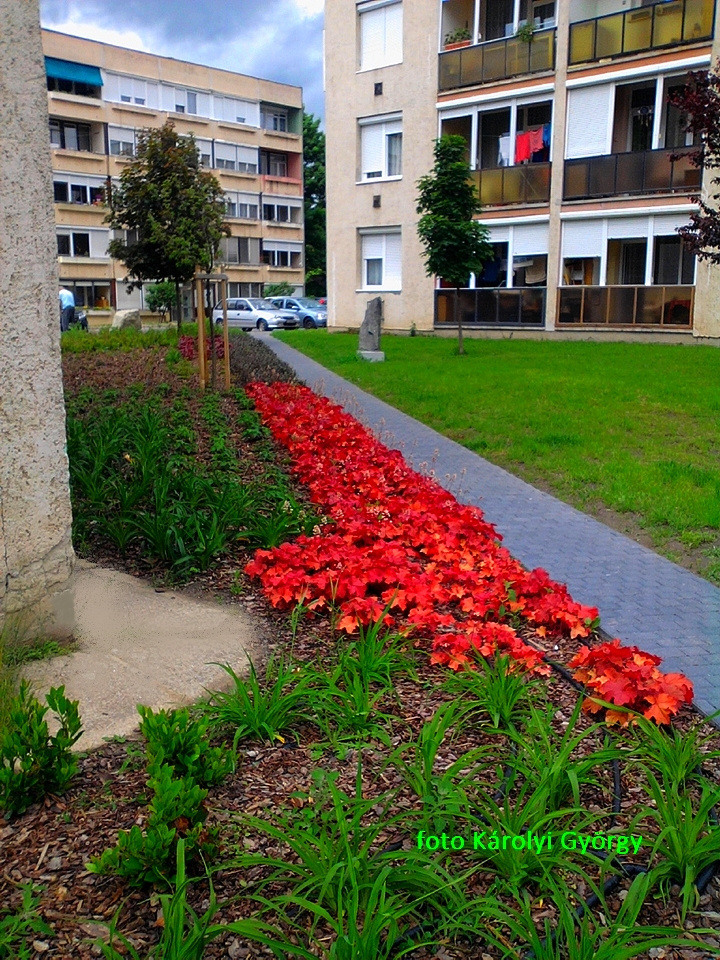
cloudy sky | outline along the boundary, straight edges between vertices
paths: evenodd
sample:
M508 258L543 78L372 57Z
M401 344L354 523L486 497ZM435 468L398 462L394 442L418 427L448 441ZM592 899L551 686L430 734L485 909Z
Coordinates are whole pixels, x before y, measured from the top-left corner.
M147 0L41 0L42 25L47 28L105 42L302 86L306 110L324 117L322 71L322 36L324 0Z

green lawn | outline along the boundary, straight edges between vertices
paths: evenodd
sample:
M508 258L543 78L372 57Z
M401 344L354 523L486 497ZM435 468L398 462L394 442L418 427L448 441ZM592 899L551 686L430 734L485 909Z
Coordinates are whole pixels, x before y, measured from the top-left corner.
M429 337L383 337L386 363L374 364L356 360L357 335L298 330L279 337L349 380L483 456L645 542L717 583L720 577L720 350L708 347L644 344L471 340L466 342L467 356L459 357L455 340Z

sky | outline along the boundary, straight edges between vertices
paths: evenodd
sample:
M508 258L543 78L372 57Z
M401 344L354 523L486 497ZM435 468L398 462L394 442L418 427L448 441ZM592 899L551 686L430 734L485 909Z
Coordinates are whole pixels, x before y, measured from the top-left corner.
M42 27L86 38L292 84L303 87L305 107L308 112L324 117L322 50L324 0L164 0L41 0Z

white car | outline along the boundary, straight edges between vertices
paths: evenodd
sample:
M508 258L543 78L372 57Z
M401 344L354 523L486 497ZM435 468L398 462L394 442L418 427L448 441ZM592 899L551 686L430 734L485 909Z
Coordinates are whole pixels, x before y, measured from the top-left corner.
M293 329L298 327L298 319L297 314L289 310L278 309L270 300L256 298L228 298L227 303L228 325L246 330L256 329L265 331L276 329ZM221 300L213 309L213 319L215 323L223 323L223 306Z

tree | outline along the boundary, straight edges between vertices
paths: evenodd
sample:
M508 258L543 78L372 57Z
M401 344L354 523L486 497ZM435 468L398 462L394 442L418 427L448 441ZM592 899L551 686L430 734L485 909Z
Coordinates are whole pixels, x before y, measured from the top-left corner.
M283 282L271 284L265 284L263 291L263 296L267 298L293 296L296 287L284 280Z
M173 306L177 305L177 293L175 285L169 281L165 281L148 287L146 294L147 308L153 312L161 312L161 322L165 323L165 318L167 313L172 311Z
M113 189L111 195L111 211L106 220L112 228L130 231L125 239L113 239L108 246L110 255L124 263L128 273L129 288L138 287L149 280L173 282L179 304L179 287L191 279L198 267L209 273L215 261L221 238L225 235L223 190L215 176L201 169L195 138L178 134L169 120L162 128L142 130L139 135L136 156L121 174L119 187ZM178 308L177 319L179 329L181 318Z
M696 148L687 154L693 165L703 170L713 170L720 167L720 77L716 74L704 71L688 73L687 85L669 95L668 102L685 113L685 128L694 134ZM706 259L713 263L720 263L720 211L717 204L720 199L720 193L710 193L707 199L697 197L699 212L690 215L691 223L677 230L687 247L701 259ZM720 185L720 177L712 177L710 183L714 186Z
M303 114L304 207L305 211L305 258L306 290L309 296L323 296L326 291L326 180L325 157L325 135L320 129L320 119L312 114Z
M493 257L493 251L487 239L489 231L473 217L481 210L475 187L471 181L471 171L466 159L466 142L463 137L445 135L435 142L433 170L418 181L418 196L417 213L421 215L418 225L418 235L424 247L425 271L430 277L439 276L454 286L454 315L458 328L458 353L464 354L462 322L458 306L458 289L468 283L469 274L481 272L485 262Z

